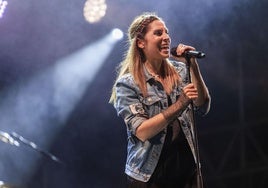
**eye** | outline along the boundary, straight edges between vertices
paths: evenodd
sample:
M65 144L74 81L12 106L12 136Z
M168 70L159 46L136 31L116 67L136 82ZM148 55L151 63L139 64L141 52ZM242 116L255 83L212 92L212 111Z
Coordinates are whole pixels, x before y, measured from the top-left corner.
M164 29L166 30L158 29L160 30L155 30L154 33L155 35L159 36L163 35L164 31L166 34L169 34L168 30Z
M156 30L154 33L155 35L160 36L164 33L163 32L162 30Z

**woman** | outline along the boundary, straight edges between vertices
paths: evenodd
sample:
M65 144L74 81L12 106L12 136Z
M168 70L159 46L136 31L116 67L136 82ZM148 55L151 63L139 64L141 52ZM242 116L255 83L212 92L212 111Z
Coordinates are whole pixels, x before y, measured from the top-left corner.
M128 138L127 157L125 172L128 178L128 188L173 188L194 187L194 183L196 167L196 152L194 148L192 137L193 133L193 122L191 115L191 105L189 105L192 101L195 109L204 116L209 110L210 102L210 98L208 90L202 78L197 62L195 58L190 58L191 83L187 83L187 72L185 64L185 59L176 59L184 62L171 61L168 59L170 55L170 46L171 40L168 33L168 30L163 20L154 13L144 13L134 19L129 28L129 48L124 60L121 64L121 68L115 83L110 101L113 103L118 114L123 118L126 125ZM179 56L188 50L194 50L194 47L179 44L176 51Z

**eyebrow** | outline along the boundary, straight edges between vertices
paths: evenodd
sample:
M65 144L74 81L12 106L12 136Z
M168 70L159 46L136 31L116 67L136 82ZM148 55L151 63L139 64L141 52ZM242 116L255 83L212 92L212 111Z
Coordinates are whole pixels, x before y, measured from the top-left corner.
M170 31L165 27L166 28L157 28L152 31L159 31L159 30L163 31L164 30L166 32Z

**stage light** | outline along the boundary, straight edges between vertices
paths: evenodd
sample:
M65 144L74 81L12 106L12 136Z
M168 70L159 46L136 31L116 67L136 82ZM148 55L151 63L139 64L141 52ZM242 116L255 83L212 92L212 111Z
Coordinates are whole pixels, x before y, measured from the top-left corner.
M90 23L95 23L101 20L101 18L105 16L107 7L105 0L88 0L85 2L84 9L84 16L86 20Z
M4 0L5 1L1 0L0 1L0 18L2 18L5 10L8 3L8 2Z
M123 37L124 36L122 31L120 29L116 28L112 30L112 37L116 40L121 40Z

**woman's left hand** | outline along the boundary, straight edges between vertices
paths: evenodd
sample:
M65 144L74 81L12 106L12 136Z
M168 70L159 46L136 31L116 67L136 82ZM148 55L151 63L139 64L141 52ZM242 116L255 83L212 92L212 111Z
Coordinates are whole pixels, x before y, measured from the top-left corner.
M191 46L182 44L183 43L181 43L177 46L176 51L177 56L172 55L174 56L173 57L177 60L182 62L187 63L186 60L185 56L182 54L185 53L187 51L191 50L195 50L195 48ZM190 58L191 64L196 63L196 58L192 57Z
M181 42L177 47L176 52L178 56L182 56L185 51L194 50L195 50L195 48L191 46L182 44Z

